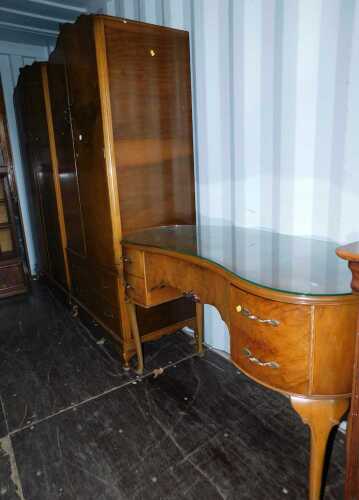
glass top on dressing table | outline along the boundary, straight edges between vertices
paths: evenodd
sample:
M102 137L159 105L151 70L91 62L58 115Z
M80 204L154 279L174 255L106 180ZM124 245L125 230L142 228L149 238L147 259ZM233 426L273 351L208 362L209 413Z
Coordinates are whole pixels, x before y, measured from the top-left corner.
M123 243L152 247L197 257L218 265L239 278L259 286L293 294L314 296L351 294L351 274L345 262L337 257L335 251L339 244L329 241L286 235L265 230L228 226L205 226L176 225L151 228L127 235L124 239Z

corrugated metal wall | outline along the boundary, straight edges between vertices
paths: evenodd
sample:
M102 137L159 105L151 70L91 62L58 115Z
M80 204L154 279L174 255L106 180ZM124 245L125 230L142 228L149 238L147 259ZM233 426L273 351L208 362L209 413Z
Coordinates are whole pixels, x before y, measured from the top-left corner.
M286 233L312 235L344 242L359 239L359 93L359 0L110 0L102 2L111 14L189 30L191 37L198 217L200 222L212 222L270 228ZM16 165L21 165L11 100L12 88L23 57L42 58L46 55L46 48L2 44L0 59ZM226 348L228 338L217 313L209 308L206 315L206 340L217 347ZM32 241L22 171L17 172L30 257L34 266Z
M215 220L219 223L268 228L289 234L310 235L344 242L359 239L359 2L354 0L115 0L116 15L190 30L192 46L192 67L196 153L197 194L199 221ZM216 313L208 312L206 318L207 341L220 348L226 348L227 337Z

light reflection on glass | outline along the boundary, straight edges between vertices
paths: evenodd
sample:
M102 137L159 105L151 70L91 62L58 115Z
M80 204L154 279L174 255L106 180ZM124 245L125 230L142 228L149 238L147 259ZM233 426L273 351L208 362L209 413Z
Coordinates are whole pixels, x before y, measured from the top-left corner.
M342 295L351 293L350 283L351 275L345 262L336 256L335 249L340 245L333 242L301 237L291 236L263 230L230 226L206 226L166 226L148 229L125 236L125 242L171 250L179 253L196 256L219 265L240 278L257 285L281 291L303 295Z

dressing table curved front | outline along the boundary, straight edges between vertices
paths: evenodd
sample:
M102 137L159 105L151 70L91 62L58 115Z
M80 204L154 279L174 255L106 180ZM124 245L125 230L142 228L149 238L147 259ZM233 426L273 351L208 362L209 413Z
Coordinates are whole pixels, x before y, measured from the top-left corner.
M198 350L201 351L203 330L203 304L211 304L217 308L229 329L231 361L241 370L256 382L287 395L294 409L309 426L311 433L311 446L309 496L310 500L319 499L321 494L323 465L328 437L333 426L337 424L348 409L351 390L356 326L359 298L351 293L350 283L351 275L344 261L336 258L336 243L283 235L267 231L235 227L197 226L167 226L149 229L129 235L122 243L129 316L137 348L139 372L143 369L142 352L136 321L135 304L145 307L152 307L185 294L190 296L197 302L197 330Z

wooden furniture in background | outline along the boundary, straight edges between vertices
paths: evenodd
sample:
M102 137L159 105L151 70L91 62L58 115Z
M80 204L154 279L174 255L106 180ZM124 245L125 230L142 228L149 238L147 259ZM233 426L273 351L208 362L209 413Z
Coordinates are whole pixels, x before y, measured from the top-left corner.
M356 338L356 343L354 364L353 381L352 397L348 431L347 442L347 454L346 477L345 500L359 500L359 314ZM359 242L343 246L337 249L338 256L348 261L350 269L352 273L352 280L351 285L354 293L359 295Z
M39 251L37 273L41 276L45 276L53 283L66 290L70 290L71 286L66 250L66 234L64 223L62 201L60 190L60 183L57 168L57 155L55 147L52 118L49 98L46 63L36 63L21 69L14 95L14 99L22 147L22 155L28 171L34 208L33 222L36 229L37 247Z
M62 25L57 43L47 66L48 89L45 66L36 65L23 70L20 77L18 94L25 96L19 110L30 108L25 117L24 129L38 203L46 256L57 251L58 259L48 259L48 273L64 284L67 257L71 288L71 300L88 312L119 341L125 367L136 350L127 310L121 244L122 237L134 230L164 224L195 224L195 214L189 40L187 32L104 16L81 16L75 23ZM177 298L149 310L138 306L137 315L140 334L144 342L172 332L186 325L195 327L195 305L186 298ZM49 235L51 231L56 237L51 249ZM58 200L57 183L61 194L62 208ZM65 241L60 221L63 216ZM66 246L65 257L60 251Z
M291 399L292 406L311 430L311 446L309 496L310 500L317 500L321 497L323 465L329 433L347 411L351 392L355 337L359 297L351 294L348 270L335 256L335 244L250 229L182 226L149 229L128 235L123 241L128 298L132 303L150 308L189 293L202 304L211 304L218 309L230 332L230 353L232 362L252 379L263 385L287 395Z
M3 96L2 87L0 81L0 298L22 293L27 290L27 284L25 260L25 252L23 246L23 240L22 229L17 200L17 196L12 161L11 147L8 134L5 105Z

